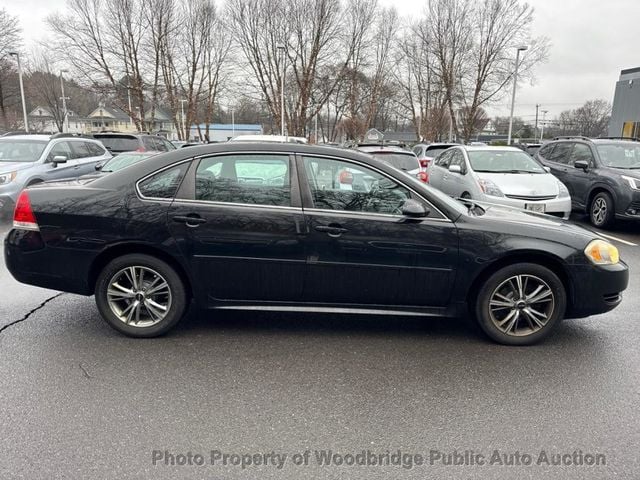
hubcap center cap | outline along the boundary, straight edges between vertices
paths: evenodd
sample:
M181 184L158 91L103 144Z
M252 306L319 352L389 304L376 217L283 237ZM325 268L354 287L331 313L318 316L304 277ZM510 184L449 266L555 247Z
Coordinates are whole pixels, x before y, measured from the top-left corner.
M526 307L526 303L522 300L516 303L516 308L518 308L520 310L524 309Z
M143 303L145 299L145 297L144 293L138 292L135 297L136 301Z

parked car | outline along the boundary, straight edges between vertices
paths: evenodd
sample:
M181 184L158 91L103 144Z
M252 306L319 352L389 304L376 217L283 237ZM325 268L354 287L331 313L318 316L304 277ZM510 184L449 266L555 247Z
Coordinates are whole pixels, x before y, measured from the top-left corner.
M595 226L601 228L609 227L616 219L640 220L640 142L632 140L606 139L590 139L583 137L561 138L544 145L537 153L537 158L557 177L567 186L571 195L573 209L588 213L591 223Z
M117 155L103 162L97 163L95 169L104 173L111 173L120 170L136 163L150 157L157 155L162 152L144 151L146 152L125 152Z
M540 143L529 143L525 144L521 145L522 150L529 154L529 155L534 156L541 147L543 145Z
M100 133L94 133L93 137L101 141L108 150L113 154L134 151L142 152L147 151L157 151L164 152L177 149L172 143L163 137L157 135L141 134L134 134L111 132L102 132Z
M553 215L567 219L571 211L571 201L568 189L536 160L516 147L486 147L458 146L449 149L436 158L427 171L429 184L452 196L509 206Z
M417 144L411 149L417 156L423 170L426 170L435 157L445 150L453 146L460 145L456 143L432 143L430 144Z
M292 143L307 144L308 140L303 137L288 136L278 135L269 135L247 134L243 135L236 136L230 139L229 138L229 142L265 142Z
M416 177L421 181L426 182L426 174L422 171L421 166L415 154L398 146L376 145L366 144L362 144L357 147L357 150L370 154L375 158L384 162L412 176Z
M167 153L83 184L36 185L21 192L14 214L13 227L5 239L5 261L9 271L19 282L95 297L100 314L114 329L133 337L153 337L169 331L183 316L192 298L199 307L227 310L274 310L426 316L474 316L485 333L497 342L515 345L531 344L546 337L563 317L577 318L605 312L619 306L630 275L615 246L592 232L555 218L496 206L483 207L470 201L465 205L374 158L356 151L296 144L265 143L209 145ZM334 172L355 172L371 180L363 190L339 188Z
M41 182L71 178L75 178L93 171L97 163L111 158L111 154L96 140L68 135L33 135L19 134L0 137L0 216L11 215L18 195L23 188Z

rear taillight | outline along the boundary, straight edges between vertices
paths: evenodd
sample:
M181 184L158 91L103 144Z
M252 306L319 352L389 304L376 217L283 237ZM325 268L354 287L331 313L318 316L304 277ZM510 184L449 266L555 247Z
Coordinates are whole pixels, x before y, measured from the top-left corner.
M430 163L430 159L424 158L426 159L420 159L420 163L421 167L426 168L428 167Z
M22 191L17 200L14 212L13 223L13 227L17 229L39 231L39 229L31 204L28 193L27 191Z
M419 180L425 183L428 183L428 175L426 172L420 171L417 176Z
M144 147L140 147L135 150L137 152L144 152L146 151Z

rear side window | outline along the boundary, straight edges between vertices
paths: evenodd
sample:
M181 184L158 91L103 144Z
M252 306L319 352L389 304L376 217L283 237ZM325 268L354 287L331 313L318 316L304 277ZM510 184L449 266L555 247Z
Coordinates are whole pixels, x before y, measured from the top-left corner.
M545 157L547 160L552 161L558 163L568 164L570 160L570 156L573 145L573 142L564 142L556 144L556 145L553 151L549 156Z
M289 157L285 155L261 154L247 154L245 155L229 155L212 157L203 159L197 168L195 194L196 200L218 202L278 206L291 206L291 190L289 176Z
M407 171L415 170L421 168L417 157L412 154L407 154L395 152L393 153L377 152L372 154L375 158L392 166L400 170Z
M188 162L162 171L144 180L138 184L138 190L143 197L150 198L170 199L174 197L180 185L188 166Z
M426 150L425 155L429 157L434 158L444 151L450 148L450 146L443 145L445 146L437 146L427 147Z
M92 155L87 145L89 145L87 143L83 142L71 142L71 145L75 155L75 158L84 158L91 157Z
M105 152L104 148L97 144L92 142L85 142L87 149L91 152L91 156L101 156L105 154Z

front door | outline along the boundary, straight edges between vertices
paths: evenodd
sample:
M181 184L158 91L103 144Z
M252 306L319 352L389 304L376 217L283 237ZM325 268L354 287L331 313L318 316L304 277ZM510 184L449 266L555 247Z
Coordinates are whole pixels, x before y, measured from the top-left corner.
M403 216L401 210L406 199L419 197L387 175L360 163L317 156L299 157L298 167L305 214L309 228L307 243L308 267L304 291L304 301L316 303L368 305L423 306L434 307L447 305L455 275L458 256L458 239L455 225L430 205L425 205L430 211L429 217L416 219Z
M570 156L569 167L566 172L564 182L568 187L572 200L573 206L583 208L586 206L587 196L597 176L593 171L595 164L591 149L588 145L581 143L575 143ZM586 161L589 166L587 171L580 168L574 168L575 161Z
M205 303L211 304L223 301L298 301L302 294L305 267L304 238L304 220L296 183L292 189L291 177L296 174L288 154L247 153L217 155L195 160L176 198L169 209L168 220L173 235L191 267L193 275Z

